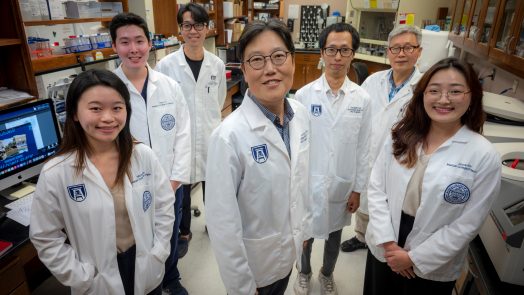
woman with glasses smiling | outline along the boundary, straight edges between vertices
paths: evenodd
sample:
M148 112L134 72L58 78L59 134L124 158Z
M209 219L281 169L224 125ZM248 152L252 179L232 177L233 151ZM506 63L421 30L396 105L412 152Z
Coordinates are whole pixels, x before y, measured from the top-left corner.
M238 42L244 77L249 86L241 106L226 118L212 134L209 145L207 171L206 220L211 243L227 293L231 295L262 294L284 294L295 260L301 257L303 242L311 235L306 232L309 227L308 206L309 122L305 108L295 100L285 98L292 85L294 70L294 47L291 35L284 23L272 18L267 22L255 21L246 26Z
M462 272L469 243L478 233L500 188L500 157L491 144L481 134L485 116L482 106L482 88L472 67L454 58L449 58L440 61L428 70L419 81L403 118L394 126L391 136L386 142L372 170L368 191L368 202L370 217L366 238L369 249L365 275L364 294L451 294L456 280Z

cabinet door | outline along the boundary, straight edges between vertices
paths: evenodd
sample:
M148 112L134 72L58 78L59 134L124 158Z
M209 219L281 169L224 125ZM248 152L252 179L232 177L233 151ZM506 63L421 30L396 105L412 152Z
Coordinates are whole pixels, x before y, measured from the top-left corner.
M517 19L518 5L522 5L522 1L512 0L503 0L499 9L494 34L490 44L490 49L489 56L495 60L495 62L507 62L507 58L509 54L510 43L513 42L516 37L514 36L515 28L517 24Z
M463 16L462 18L465 1L463 0L457 0L456 3L454 10L451 28L452 28L449 35L449 39L456 45L461 46L463 42L463 38L459 36L461 35L460 34L462 22Z
M489 51L489 46L492 35L497 19L497 12L502 0L489 0L481 13L480 29L478 35L477 42L475 45L475 51L483 56L487 56Z
M509 50L507 60L507 64L514 69L520 72L524 72L524 3L519 3L516 23L515 30L513 35L514 39L509 43Z
M322 70L320 69L318 69L318 61L317 64L309 64L306 69L306 79L305 84L306 84L310 83L319 78L322 74Z
M478 40L480 31L481 19L481 13L483 8L487 1L481 0L476 0L473 5L473 7L471 10L471 14L467 29L467 34L465 37L464 45L470 48L473 48Z
M306 83L305 84L306 78L306 71L307 65L296 63L295 66L295 71L293 79L292 90L297 90L303 87Z

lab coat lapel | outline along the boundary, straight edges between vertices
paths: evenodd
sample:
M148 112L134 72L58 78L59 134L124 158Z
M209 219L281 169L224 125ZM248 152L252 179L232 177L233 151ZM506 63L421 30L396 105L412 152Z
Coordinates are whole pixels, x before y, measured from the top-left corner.
M259 133L261 137L267 139L268 149L270 145L278 150L286 155L289 160L289 156L286 147L278 131L274 125L262 112L259 108L248 95L247 91L241 106L245 110L244 114L245 118L253 131Z
M147 87L147 97L148 105L150 105L153 100L157 98L155 95L155 91L157 90L156 82L158 77L157 76L155 72L148 66L149 74L148 80L149 79Z
M104 180L98 169L96 167L86 155L85 160L85 165L83 173L84 176L89 179L92 183L92 184L97 186L102 190L106 192L106 196L111 196L111 194L107 185L106 185Z
M184 52L183 49L183 45L178 51L179 53L177 57L178 62L178 66L182 68L185 74L186 75L190 77L189 80L183 79L183 81L195 81L195 85L196 83L194 76L185 58Z

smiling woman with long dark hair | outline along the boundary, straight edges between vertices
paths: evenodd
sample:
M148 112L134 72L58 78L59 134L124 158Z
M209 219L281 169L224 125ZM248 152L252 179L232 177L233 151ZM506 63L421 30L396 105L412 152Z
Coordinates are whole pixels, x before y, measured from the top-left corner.
M365 277L364 294L451 294L455 282L462 270L469 242L475 237L483 223L500 188L500 159L493 147L481 134L485 115L482 108L482 90L475 73L471 66L454 58L449 58L440 61L427 71L420 80L401 120L394 126L391 137L385 144L372 170L368 193L370 220L366 236L369 248Z

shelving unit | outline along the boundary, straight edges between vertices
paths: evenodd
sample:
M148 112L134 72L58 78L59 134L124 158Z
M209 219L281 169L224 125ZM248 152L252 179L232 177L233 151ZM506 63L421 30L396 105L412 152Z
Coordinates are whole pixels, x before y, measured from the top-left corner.
M283 17L284 13L283 12L283 0L279 0L278 2L274 3L270 3L270 0L251 0L251 5L249 9L251 13L251 19L258 19L259 14L262 13L268 13L270 18L279 18ZM277 7L273 8L255 8L255 2L259 2L266 3L266 5L278 4L277 5Z
M66 24L76 23L97 22L109 22L113 19L110 17L108 18L85 18L71 19L49 20L28 21L24 21L24 25L27 26L51 25Z
M0 31L0 59L0 86L7 87L12 89L26 92L35 97L39 96L31 65L31 62L22 21L20 9L17 0L5 0L0 2L0 27L3 27Z

